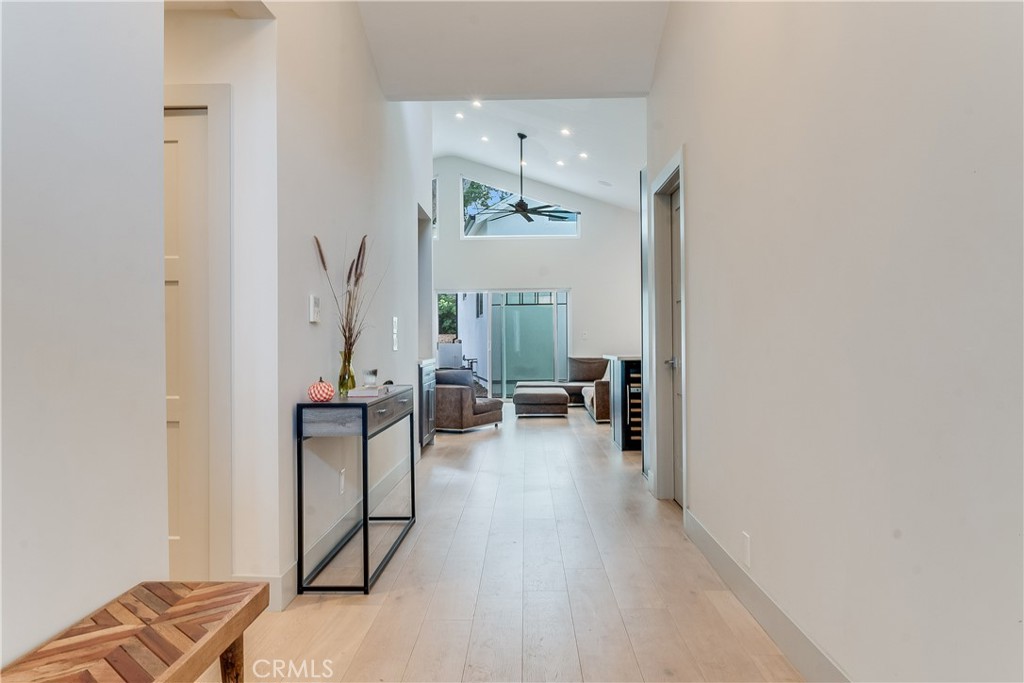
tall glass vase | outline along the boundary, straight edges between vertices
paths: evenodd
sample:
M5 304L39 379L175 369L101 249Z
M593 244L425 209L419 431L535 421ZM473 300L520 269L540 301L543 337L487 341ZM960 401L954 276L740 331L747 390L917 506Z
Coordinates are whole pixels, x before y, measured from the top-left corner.
M338 383L338 393L339 397L347 397L350 390L356 387L356 380L351 365L351 351L344 351L341 352L341 366Z

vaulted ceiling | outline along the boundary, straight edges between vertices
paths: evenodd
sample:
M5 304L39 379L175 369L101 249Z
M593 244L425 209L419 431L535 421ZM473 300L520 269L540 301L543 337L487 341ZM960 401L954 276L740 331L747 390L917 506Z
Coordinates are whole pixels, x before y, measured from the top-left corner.
M514 174L519 174L519 131L527 135L524 146L526 184L535 180L627 208L636 209L639 199L638 174L646 160L646 102L641 98L622 99L516 100L481 100L478 108L468 101L438 102L433 105L433 141L435 157L447 155L458 156ZM518 184L503 189L518 190Z
M668 7L668 2L476 1L463 2L360 2L360 11L382 89L390 100L521 99L627 97L646 97L653 77L653 71Z
M574 1L505 1L439 2L431 1L360 2L361 15L382 90L390 100L434 100L434 156L456 155L518 175L518 132L526 132L526 177L622 206L636 208L638 201L638 172L645 162L646 120L644 99L650 89L668 2Z

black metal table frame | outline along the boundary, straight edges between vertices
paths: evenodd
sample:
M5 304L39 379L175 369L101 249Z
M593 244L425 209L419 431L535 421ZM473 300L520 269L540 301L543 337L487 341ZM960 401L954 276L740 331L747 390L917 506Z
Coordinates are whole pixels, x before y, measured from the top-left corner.
M296 479L297 521L297 593L312 592L352 592L359 591L368 594L408 533L415 521L415 430L414 411L410 408L409 412L388 423L370 435L368 427L368 410L370 403L327 403L298 403L296 411L297 456ZM317 409L360 410L362 427L361 442L362 517L317 564L310 572L308 576L304 576L303 493L303 443L305 439L318 437L303 435L303 412L307 409ZM406 516L371 516L369 510L368 463L369 443L370 439L401 422L405 417L409 417L410 471L410 514ZM362 534L363 585L313 585L312 582L361 529L367 530ZM369 527L371 522L405 522L402 530L385 555L374 570L370 572L369 541Z

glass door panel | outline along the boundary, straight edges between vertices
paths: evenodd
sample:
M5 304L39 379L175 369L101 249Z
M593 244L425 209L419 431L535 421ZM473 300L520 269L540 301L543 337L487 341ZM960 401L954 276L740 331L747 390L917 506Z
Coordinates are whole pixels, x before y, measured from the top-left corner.
M506 305L504 310L505 316L505 371L506 383L514 386L514 382L532 380L554 380L554 318L551 304L528 305Z
M568 331L568 290L540 292L490 292L490 388L492 397L511 398L517 382L533 380L547 381L567 379Z

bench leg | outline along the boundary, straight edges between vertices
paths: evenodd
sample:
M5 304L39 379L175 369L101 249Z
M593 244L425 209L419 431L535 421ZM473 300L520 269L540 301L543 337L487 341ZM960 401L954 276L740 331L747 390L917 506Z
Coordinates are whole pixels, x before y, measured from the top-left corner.
M243 637L241 634L220 656L220 661L221 677L222 683L243 683L244 660L243 651Z

